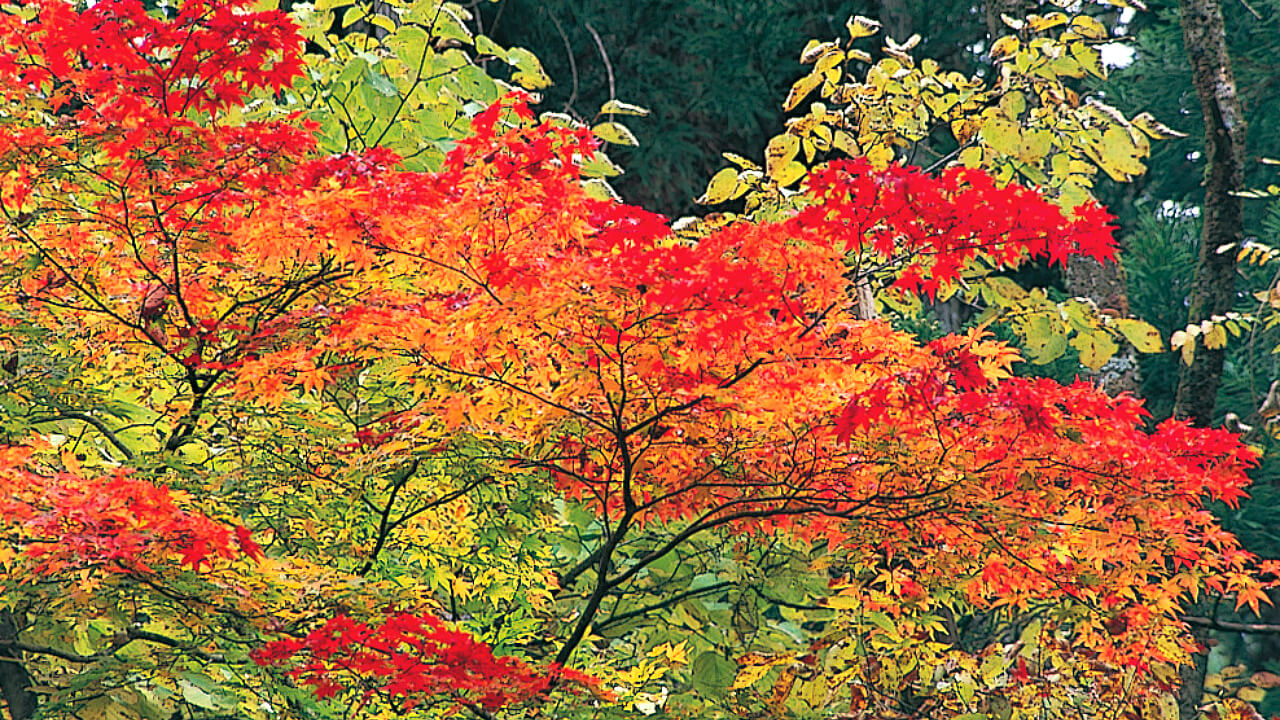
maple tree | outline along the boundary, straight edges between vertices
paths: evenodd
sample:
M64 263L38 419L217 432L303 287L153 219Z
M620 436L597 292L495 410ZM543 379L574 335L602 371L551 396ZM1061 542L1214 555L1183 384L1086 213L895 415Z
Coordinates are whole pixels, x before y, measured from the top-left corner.
M1206 587L1256 608L1272 565L1254 562L1202 505L1241 498L1254 453L1229 434L1170 422L1146 432L1139 403L1089 387L1011 377L1016 351L979 330L926 343L858 313L855 289L868 278L889 276L895 293L932 295L958 281L970 262L1010 269L1033 258L1114 257L1109 215L1090 202L1066 211L1031 188L1001 184L979 168L924 172L855 158L815 168L790 208L688 237L659 216L605 197L583 181L598 144L590 130L536 117L522 99L508 97L469 117L470 131L434 171L410 170L376 141L336 155L286 103L259 118L245 109L296 86L302 42L290 19L239 0L198 0L152 15L133 0L107 0L82 9L51 0L0 14L2 258L3 404L9 436L0 467L5 674L8 710L99 717L252 717L497 715L549 707L565 714L888 714L1003 717L1090 712L1160 713L1192 644L1175 613ZM977 610L1004 621L1017 642L967 643L957 623ZM691 631L681 639L661 632L667 613Z

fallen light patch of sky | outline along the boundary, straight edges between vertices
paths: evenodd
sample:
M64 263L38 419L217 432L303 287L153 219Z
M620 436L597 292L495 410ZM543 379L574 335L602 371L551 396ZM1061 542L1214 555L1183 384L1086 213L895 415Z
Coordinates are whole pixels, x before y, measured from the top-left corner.
M1110 68L1124 68L1130 65L1135 60L1136 50L1131 46L1122 42L1110 42L1098 46L1103 64Z

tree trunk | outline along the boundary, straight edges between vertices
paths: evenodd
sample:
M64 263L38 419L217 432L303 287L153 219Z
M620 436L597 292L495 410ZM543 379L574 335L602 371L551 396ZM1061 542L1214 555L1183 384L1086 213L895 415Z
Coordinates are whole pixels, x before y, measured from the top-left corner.
M1246 126L1227 52L1223 19L1217 0L1180 0L1180 18L1185 46L1205 121L1205 157L1207 162L1204 200L1202 206L1203 232L1198 262L1189 303L1189 321L1193 323L1230 311L1234 303L1236 266L1235 252L1218 253L1218 247L1243 240L1243 215L1241 199L1232 194L1242 189ZM1210 350L1199 344L1192 364L1181 369L1175 402L1175 417L1190 419L1197 426L1207 426L1212 422L1225 354L1223 349Z
M1090 299L1101 312L1122 317L1129 317L1129 307L1126 278L1119 262L1104 264L1091 258L1080 256L1071 256L1067 260L1064 276L1066 288L1069 294ZM1081 376L1089 379L1111 396L1124 392L1137 395L1140 389L1139 365L1134 348L1130 345L1125 345L1095 373L1082 368Z
M912 0L880 0L880 18L887 36L900 42L905 40L913 34Z
M985 5L985 18L989 42L1011 33L1012 29L1001 20L1002 14L1018 19L1025 19L1026 11L1023 0L986 0Z
M1243 215L1241 199L1232 193L1242 189L1246 126L1227 52L1224 24L1218 0L1180 0L1180 18L1185 48L1193 70L1193 78L1205 121L1205 196L1202 205L1203 231L1199 256L1189 303L1189 321L1195 323L1230 310L1234 302L1236 266L1234 252L1218 253L1220 247L1243 239ZM1201 346L1197 347L1192 365L1181 368L1174 409L1175 417L1190 419L1198 427L1212 424L1225 353L1222 349L1211 350ZM1207 658L1198 653L1195 664L1182 669L1179 706L1181 720L1194 720L1203 690Z
M1192 635L1203 650L1192 655L1192 662L1179 668L1179 684L1178 707L1180 720L1195 720L1200 714L1199 709L1204 692L1204 684L1208 663L1208 649L1206 644L1209 633L1205 628L1196 627L1192 629Z
M34 717L36 710L36 696L30 689L32 684L30 676L22 663L22 653L14 645L17 640L17 624L11 612L7 610L0 610L0 698L3 698L11 720L28 720Z

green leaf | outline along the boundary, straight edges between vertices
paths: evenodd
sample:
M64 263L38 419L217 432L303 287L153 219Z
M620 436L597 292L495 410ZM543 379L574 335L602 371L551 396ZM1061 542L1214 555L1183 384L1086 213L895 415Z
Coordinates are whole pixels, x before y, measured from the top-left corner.
M384 97L398 97L399 93L395 86L387 77L371 68L367 68L364 77L365 80L372 89L380 95Z
M505 48L495 42L486 35L477 35L475 39L475 51L478 56L493 56L505 62L509 62L508 54Z
M990 687L994 687L998 678L1006 669L1007 663L1002 654L994 653L986 657L980 666L979 673L984 683Z
M456 40L468 45L474 42L472 34L460 17L447 4L433 11L434 16L431 31L432 37Z
M179 682L183 698L187 703L206 710L210 710L215 709L218 705L213 695L198 687L188 680L184 679Z
M693 686L700 691L709 695L720 696L732 684L737 672L736 664L713 651L706 651L694 659L691 668Z
M587 177L597 178L602 177L613 177L621 175L624 171L614 163L603 152L597 152L589 159L582 163L581 168L582 174Z
M600 114L615 114L635 116L646 116L650 114L649 110L640 106L616 100L609 100L601 107Z
M721 203L730 199L738 186L738 171L733 168L724 168L715 174L710 181L706 190L695 202L699 204L710 205Z
M889 615L881 612L872 612L867 614L867 618L877 627L890 635L897 636L898 630Z
M526 49L518 47L514 47L507 50L507 62L517 70L511 79L524 88L530 90L542 89L551 86L551 81L538 59L533 53Z
M344 12L340 27L346 28L363 18L367 14L365 9L357 5L349 8Z
M608 182L600 178L590 178L581 183L588 196L598 200L620 202L621 198Z
M638 146L639 143L632 132L622 124L614 122L605 122L595 125L592 129L593 133L600 139L612 144L631 146Z
M405 65L413 70L424 64L424 60L431 51L429 47L429 38L426 32L417 26L406 26L399 29L388 39L387 43Z
M370 23L375 26L393 34L397 31L397 26L394 19L382 13L374 13L370 19Z

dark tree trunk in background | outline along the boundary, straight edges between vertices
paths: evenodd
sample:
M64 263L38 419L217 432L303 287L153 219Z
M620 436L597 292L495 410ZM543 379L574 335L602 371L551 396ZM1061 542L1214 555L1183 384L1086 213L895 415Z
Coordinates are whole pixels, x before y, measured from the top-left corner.
M1203 232L1198 263L1189 303L1189 321L1195 323L1230 310L1235 300L1236 256L1234 252L1218 253L1218 248L1226 244L1240 242L1243 237L1242 199L1232 194L1242 189L1246 126L1227 51L1223 18L1217 0L1180 0L1180 19L1185 46L1205 121L1205 196L1202 204ZM1196 426L1208 426L1213 420L1217 392L1220 384L1225 353L1222 349L1208 350L1201 344L1196 347L1193 364L1181 368L1175 403L1175 416L1191 420Z
M1243 211L1241 199L1232 193L1242 189L1246 126L1228 56L1222 12L1217 0L1180 0L1180 20L1186 53L1193 70L1193 78L1205 121L1205 195L1202 205L1203 231L1199 256L1189 304L1189 321L1195 323L1230 310L1234 303L1236 266L1235 252L1217 253L1220 246L1243 239ZM1220 385L1225 353L1223 349L1209 350L1201 344L1196 349L1193 364L1181 368L1174 408L1175 417L1189 419L1197 426L1209 426L1213 421L1217 391ZM1203 693L1207 658L1198 653L1195 664L1182 669L1179 708L1182 720L1193 720ZM1197 637L1203 646L1205 634L1200 632Z
M1073 255L1067 259L1064 277L1067 292L1073 296L1089 298L1102 313L1127 318L1130 314L1126 277L1119 262L1103 264L1091 258ZM1134 348L1125 343L1118 352L1095 373L1082 368L1080 377L1087 377L1108 394L1114 395L1124 392L1137 395L1140 390L1139 366Z
M31 679L22 662L22 653L14 645L17 640L17 624L11 612L7 610L0 610L0 697L8 711L11 720L28 720L36 715L36 696L30 690L32 684Z
M880 0L880 14L879 19L882 23L886 34L897 41L903 41L909 37L915 32L912 14L912 0Z
M1011 33L1012 29L1002 21L1001 14L1007 15L1013 18L1022 19L1027 13L1026 3L1022 0L987 0L984 8L988 39L990 41Z
M1182 666L1179 670L1179 681L1180 685L1178 701L1179 716L1180 720L1195 720L1199 715L1199 708L1204 690L1204 682L1207 671L1208 659L1207 646L1204 652L1197 652L1192 657L1192 663ZM1208 639L1208 631L1203 628L1197 627L1192 629L1192 634L1196 641L1203 647Z

